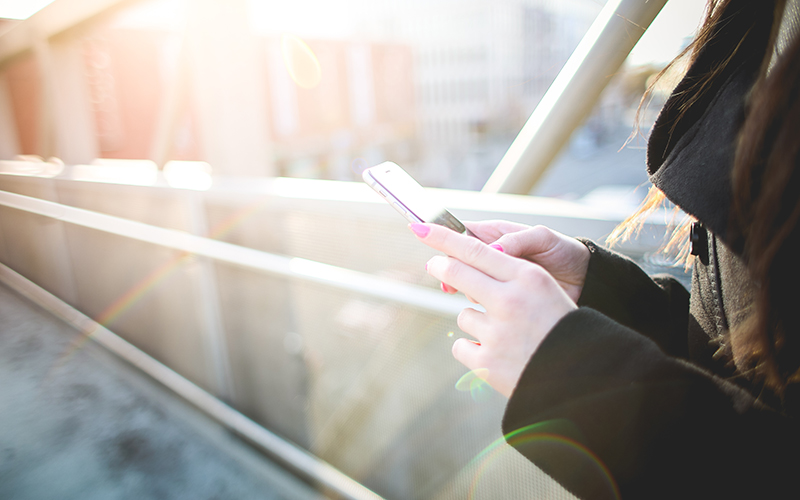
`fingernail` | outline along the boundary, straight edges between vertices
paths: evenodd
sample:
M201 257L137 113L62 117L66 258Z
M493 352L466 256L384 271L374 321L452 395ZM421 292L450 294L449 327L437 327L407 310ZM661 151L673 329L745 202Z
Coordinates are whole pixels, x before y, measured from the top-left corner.
M444 293L448 293L447 287L444 283L440 283L440 287L441 289Z
M504 250L502 246L498 244L491 244L490 247L497 250L502 253L504 253Z
M410 224L410 228L415 235L420 238L424 238L428 235L430 231L429 227L423 224L415 223Z

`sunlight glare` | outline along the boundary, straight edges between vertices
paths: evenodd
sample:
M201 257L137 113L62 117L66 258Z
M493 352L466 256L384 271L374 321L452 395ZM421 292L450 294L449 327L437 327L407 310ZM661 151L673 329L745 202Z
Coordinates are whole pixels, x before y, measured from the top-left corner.
M18 155L14 160L8 161L0 161L0 173L11 175L27 176L51 178L60 174L64 168L64 163L59 159L55 158L51 158L46 162L39 157L31 155Z
M285 65L293 81L299 86L306 89L311 89L315 87L319 84L321 77L321 68L316 56L310 47L298 37L288 34L284 34L281 38L281 47Z
M207 162L197 161L169 161L164 167L163 172L165 179L170 186L176 188L196 190L209 190L213 183L211 166Z
M0 0L0 18L10 19L23 20L28 18L54 1L55 0Z
M663 65L673 59L694 36L703 18L706 5L706 1L690 0L670 0L664 7L631 52L627 60L632 66L647 64Z
M90 165L75 165L72 169L72 179L93 182L102 182L133 185L148 186L155 184L158 174L158 169L155 163L149 160L96 159Z

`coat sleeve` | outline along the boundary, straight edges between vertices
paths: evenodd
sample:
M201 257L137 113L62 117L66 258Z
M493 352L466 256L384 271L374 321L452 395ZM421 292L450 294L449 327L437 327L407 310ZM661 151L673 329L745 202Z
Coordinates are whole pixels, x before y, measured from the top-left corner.
M564 317L547 336L527 365L507 405L502 427L508 443L579 498L784 498L794 489L794 474L800 467L796 451L800 442L795 421L763 405L744 390L685 361L669 337L686 321L686 310L673 319L677 303L688 309L684 294L672 284L650 280L634 263L594 247L589 279L581 300L581 307ZM610 280L611 268L620 272L619 281ZM614 259L610 266L606 266L602 259Z
M663 350L671 355L686 358L688 354L687 339L689 304L689 292L674 278L668 275L649 276L633 261L622 255L603 248L588 240L581 240L590 251L591 255L585 284L577 305L593 308L619 323L650 338Z

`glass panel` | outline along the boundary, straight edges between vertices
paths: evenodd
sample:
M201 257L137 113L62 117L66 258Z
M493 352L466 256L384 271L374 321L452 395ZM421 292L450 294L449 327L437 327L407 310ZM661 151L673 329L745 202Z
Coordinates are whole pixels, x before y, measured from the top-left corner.
M479 190L603 5L597 0L542 0L274 1L184 2L176 0L143 3L96 27L80 40L98 148L102 158L152 159L162 168L168 160L206 160L216 175L271 175L356 180L360 168L390 159L406 167L424 185ZM219 290L221 318L229 346L236 407L266 427L303 446L389 499L569 498L565 491L501 441L499 423L505 400L463 375L468 371L450 356L451 336L459 335L454 317L420 312L412 307L323 286L253 273L229 264L214 263L213 270ZM430 251L411 238L399 216L363 206L348 212L340 202L267 198L253 188L248 199L236 191L224 202L206 201L208 234L234 244L344 267L430 288L439 286L422 272ZM638 101L648 80L672 55L648 53L646 37L608 88L596 110L534 193L593 203L633 204L645 188L628 197L628 192L645 181L643 139L626 142ZM145 206L152 223L199 232L195 212L172 222L155 204L121 190L111 206ZM160 357L189 377L203 381L202 354L188 353L176 339L174 349ZM36 80L32 61L17 62L22 77L9 85L16 109L35 110L35 97L25 94L21 81ZM177 307L159 326L145 329L175 339L176 331L193 333L200 327L182 321ZM191 267L171 297L189 309L191 286ZM37 123L19 125L23 146L35 148ZM688 1L671 1L685 19ZM656 23L670 26L670 5ZM172 257L154 253L148 268ZM653 112L644 113L643 130L652 123Z
M495 2L487 0L417 0L402 2L350 0L337 2L299 1L277 8L273 2L250 0L253 26L268 46L282 43L285 64L287 33L306 42L318 61L321 75L318 84L308 89L298 81L272 86L274 138L279 146L277 158L281 175L345 179L355 178L352 170L391 159L409 170L423 185L467 189L480 189L603 5L596 0ZM271 63L270 79L286 79L282 63Z
M659 80L650 98L637 115L642 97L658 73L690 43L704 16L705 3L692 0L671 0L665 6L634 48L621 69L614 76L585 124L574 133L569 144L550 167L541 180L532 190L531 194L575 201L625 215L634 213L651 186L646 172L646 151L647 137L662 105L687 68L684 61L677 64ZM633 256L650 272L668 272L675 275L688 287L691 279L681 266L675 267L675 259L656 253ZM680 221L680 213L675 220Z
M532 190L532 194L573 200L580 199L592 203L624 203L632 210L647 192L647 176L645 166L646 138L660 108L686 66L680 64L663 79L639 117L639 131L634 130L641 99L654 77L689 44L701 20L704 10L704 3L693 0L671 0L666 5L634 48L623 66L612 78L591 115L583 126L574 133L570 144L552 166L539 184ZM644 183L644 187L634 196L622 191L635 188Z
M353 0L190 2L183 0L142 1L93 27L79 38L84 67L76 68L74 60L59 64L55 79L81 71L88 84L88 93L69 95L74 106L91 105L95 140L85 139L104 158L154 160L161 168L168 160L201 160L210 163L216 175L274 175L357 181L362 167L390 159L402 165L425 186L480 189L523 124L603 5L596 0L519 0L508 2L485 0L416 0L404 2ZM39 129L33 123L18 131L21 138L35 137ZM34 101L12 88L12 100Z

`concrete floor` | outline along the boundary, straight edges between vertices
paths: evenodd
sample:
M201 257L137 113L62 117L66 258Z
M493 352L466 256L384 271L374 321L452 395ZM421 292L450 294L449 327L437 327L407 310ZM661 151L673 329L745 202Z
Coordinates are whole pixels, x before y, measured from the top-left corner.
M0 284L0 499L79 499L83 500L148 499L320 499L320 495L252 450L220 426L105 350L89 341L78 350L69 347L79 332Z

